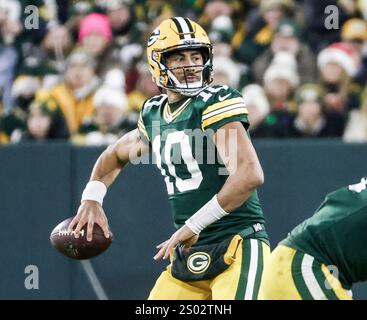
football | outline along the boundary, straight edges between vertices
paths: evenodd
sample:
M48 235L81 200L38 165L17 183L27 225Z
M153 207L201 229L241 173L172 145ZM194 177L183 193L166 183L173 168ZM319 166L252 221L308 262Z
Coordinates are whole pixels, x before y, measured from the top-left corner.
M87 224L84 225L80 232L79 238L74 238L74 232L69 232L68 227L74 217L71 217L58 224L53 230L50 235L50 242L57 250L68 258L80 260L93 258L99 255L106 250L111 244L113 240L113 235L110 230L110 237L106 238L102 230L98 224L94 224L92 241L87 241L86 235L87 231Z

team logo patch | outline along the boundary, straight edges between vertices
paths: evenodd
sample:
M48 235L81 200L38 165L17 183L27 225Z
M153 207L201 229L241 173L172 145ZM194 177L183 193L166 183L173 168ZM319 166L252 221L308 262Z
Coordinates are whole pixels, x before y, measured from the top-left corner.
M190 255L187 261L187 266L188 268L191 272L196 274L205 272L208 268L211 262L211 260L210 255L204 252L198 252L191 255Z
M148 41L147 45L148 47L154 44L158 38L160 34L160 30L158 28L154 30L151 35Z

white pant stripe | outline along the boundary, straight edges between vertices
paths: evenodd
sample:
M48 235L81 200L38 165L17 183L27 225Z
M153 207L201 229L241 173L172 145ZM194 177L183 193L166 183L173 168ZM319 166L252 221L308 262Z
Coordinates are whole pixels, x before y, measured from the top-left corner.
M250 259L250 264L247 283L246 288L244 300L251 300L253 299L253 295L255 282L258 266L258 240L254 239L250 239L251 252Z
M307 287L313 298L313 299L318 300L327 300L327 299L318 283L316 278L313 272L312 267L314 259L313 257L307 254L305 254L303 258L301 267L302 275Z

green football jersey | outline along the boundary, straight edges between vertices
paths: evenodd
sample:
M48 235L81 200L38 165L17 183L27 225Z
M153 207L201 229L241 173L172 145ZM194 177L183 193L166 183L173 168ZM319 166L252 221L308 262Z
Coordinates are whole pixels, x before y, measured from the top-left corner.
M143 138L148 139L154 153L156 163L165 179L175 226L177 229L184 225L185 221L190 217L216 194L223 187L228 175L222 160L217 153L211 137L224 124L235 121L240 121L247 130L249 125L247 111L241 94L237 91L226 86L213 86L207 88L195 96L181 100L173 104L169 104L167 95L156 96L146 101L143 106L138 123L139 130ZM256 190L242 206L204 229L200 234L198 244L203 244L220 241L256 223L264 223L264 217ZM261 237L267 240L266 231L257 233L252 237Z
M290 232L287 238L280 243L304 252L312 256L320 262L328 266L332 265L337 267L339 278L346 288L350 288L353 283L367 280L367 253L366 249L367 237L367 188L366 190L367 179L363 178L360 183L339 189L327 195L324 201L313 216L303 222Z

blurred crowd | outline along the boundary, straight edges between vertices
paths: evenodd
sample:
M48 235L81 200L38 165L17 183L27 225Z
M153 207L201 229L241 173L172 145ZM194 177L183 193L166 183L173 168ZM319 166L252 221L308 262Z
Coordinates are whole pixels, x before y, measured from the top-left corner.
M253 138L310 138L336 137L348 142L367 142L367 0L241 0L182 0L172 1L150 0L87 0L83 1L61 0L0 0L0 144L17 143L25 141L68 140L81 145L105 145L113 142L126 132L135 128L142 103L148 98L161 92L152 81L146 59L146 42L150 34L163 20L173 16L186 16L200 23L207 31L214 47L214 84L225 84L235 88L243 94L248 108L251 126L250 133ZM337 11L324 11L328 5L334 5Z

